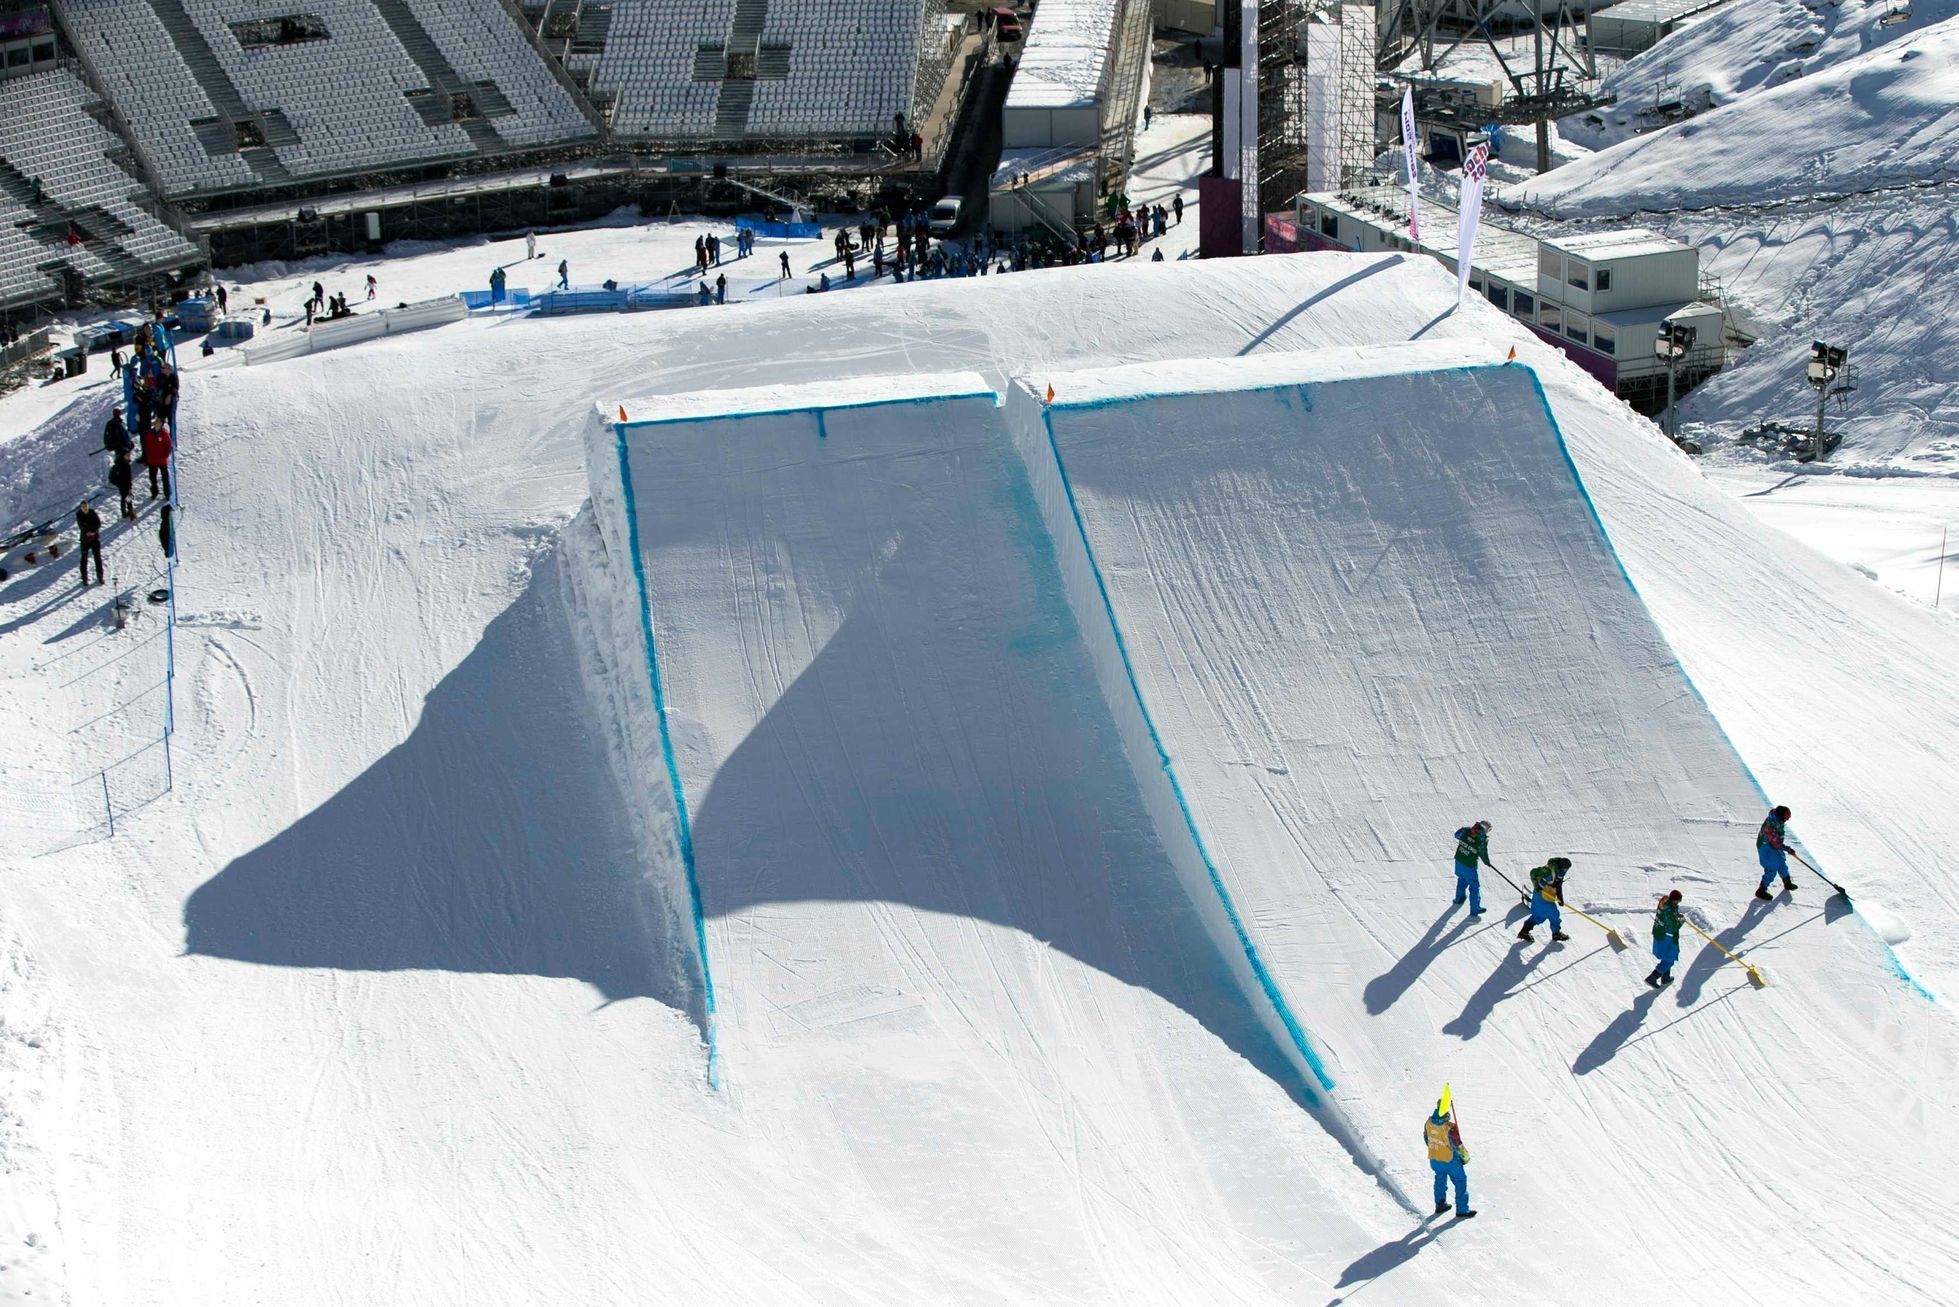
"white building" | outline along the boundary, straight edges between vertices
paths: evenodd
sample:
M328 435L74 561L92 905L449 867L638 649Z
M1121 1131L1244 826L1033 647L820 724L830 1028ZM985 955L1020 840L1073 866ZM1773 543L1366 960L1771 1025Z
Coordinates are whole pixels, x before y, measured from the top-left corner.
M1469 286L1561 350L1628 401L1645 408L1664 403L1666 366L1653 353L1662 322L1694 326L1697 346L1677 370L1683 390L1716 371L1727 361L1724 310L1701 296L1697 249L1643 228L1581 233L1541 240L1492 224L1486 216L1477 235ZM1296 203L1295 244L1301 250L1426 252L1454 271L1457 266L1458 215L1455 209L1424 199L1418 211L1419 241L1409 236L1407 191L1390 186L1301 195Z

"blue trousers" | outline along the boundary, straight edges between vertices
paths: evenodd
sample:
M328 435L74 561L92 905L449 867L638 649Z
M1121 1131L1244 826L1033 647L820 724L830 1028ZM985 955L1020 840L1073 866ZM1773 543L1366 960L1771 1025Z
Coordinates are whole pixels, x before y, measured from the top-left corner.
M1465 864L1456 862L1455 869L1457 883L1455 902L1461 904L1466 895L1473 913L1481 913L1483 909L1480 894L1480 880L1476 864Z
M1469 1208L1469 1197L1465 1165L1460 1162L1439 1162L1431 1159L1431 1167L1434 1174L1434 1203L1439 1206L1446 1201L1450 1182L1454 1183L1456 1211L1460 1212Z
M1761 890L1767 891L1775 878L1779 876L1786 880L1790 878L1785 852L1765 844L1758 849L1758 860L1763 869L1763 875L1760 885Z
M1530 927L1534 929L1539 922L1548 921L1554 933L1561 933L1561 916L1556 903L1546 899L1541 895L1534 893L1531 900L1530 917Z
M1658 963L1655 971L1662 977L1670 977L1674 965L1678 959L1680 947L1678 937L1654 937L1652 949Z

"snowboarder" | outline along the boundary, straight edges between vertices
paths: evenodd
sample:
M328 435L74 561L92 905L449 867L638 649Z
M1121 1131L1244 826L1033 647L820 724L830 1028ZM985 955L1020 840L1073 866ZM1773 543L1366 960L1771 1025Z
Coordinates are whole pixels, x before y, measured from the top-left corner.
M535 232L526 232L525 240L527 253L527 260L534 260L537 256Z
M1569 937L1561 928L1561 915L1558 910L1562 902L1562 889L1566 876L1572 864L1569 858L1553 857L1547 863L1532 870L1530 874L1533 891L1530 902L1530 918L1517 936L1521 941L1532 942L1532 932L1539 921L1548 921L1551 925L1553 941L1566 941Z
M779 258L781 273L781 279L787 280L791 275L791 268L789 256L785 250L779 253Z
M373 274L366 275L366 299L372 302L376 297L378 288L378 284L376 278Z
M153 420L144 428L141 441L143 462L148 466L150 494L152 501L158 497L158 484L161 477L163 498L169 500L171 492L168 463L173 450L173 442L168 428L159 420Z
M1771 810L1758 832L1756 843L1758 861L1763 871L1762 878L1755 895L1758 900L1772 900L1769 888L1771 881L1779 874L1785 891L1793 893L1796 887L1790 874L1787 862L1787 838L1786 825L1793 814L1788 807L1779 805Z
M1677 888L1659 901L1652 927L1652 950L1658 963L1645 982L1655 988L1663 988L1673 981L1672 969L1679 956L1679 937L1682 921L1681 907L1682 893Z
M115 451L107 479L118 492L122 517L126 519L134 518L136 514L132 504L133 468L129 459L127 445Z
M1454 904L1460 907L1467 897L1471 917L1483 916L1484 910L1480 895L1479 863L1489 866L1488 851L1488 836L1493 827L1489 820L1479 820L1471 825L1457 830L1454 835L1458 842L1455 854L1456 890Z
M558 288L568 289L568 260L561 259L558 269Z
M1439 1216L1449 1211L1448 1187L1453 1182L1456 1200L1455 1208L1458 1219L1470 1219L1477 1213L1470 1208L1466 1171L1469 1154L1451 1114L1439 1104L1425 1123L1424 1135L1434 1179L1435 1214Z
M88 588L88 565L90 557L94 557L98 585L106 583L101 548L102 523L99 515L85 498L80 502L76 511L76 521L80 542L79 550L82 588Z

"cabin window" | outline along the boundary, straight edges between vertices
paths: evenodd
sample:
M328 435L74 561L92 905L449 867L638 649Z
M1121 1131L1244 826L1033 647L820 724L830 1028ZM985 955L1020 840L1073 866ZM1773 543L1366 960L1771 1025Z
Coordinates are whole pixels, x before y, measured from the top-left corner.
M1573 313L1567 317L1565 324L1565 334L1571 339L1582 344L1589 343L1589 323L1579 314Z
M1486 294L1491 303L1501 310L1509 311L1510 291L1508 287L1491 282L1486 290Z
M1590 267L1574 260L1567 264L1568 271L1566 279L1569 285L1581 290L1590 290Z
M1594 324L1592 346L1603 354L1616 355L1616 333L1614 329L1604 324Z
M1539 304L1538 315L1538 324L1551 333L1559 333L1562 328L1562 313L1561 306L1547 304Z
M1611 290L1611 269L1596 269L1594 274L1595 290L1599 292L1606 292Z
M1337 240L1339 234L1338 219L1337 215L1327 212L1322 212L1320 219L1320 230L1323 235Z
M1539 275L1559 280L1562 268L1561 257L1556 252L1548 250L1540 250L1539 259Z
M1529 321L1534 318L1536 307L1536 302L1533 294L1520 289L1515 292L1513 306L1514 315Z

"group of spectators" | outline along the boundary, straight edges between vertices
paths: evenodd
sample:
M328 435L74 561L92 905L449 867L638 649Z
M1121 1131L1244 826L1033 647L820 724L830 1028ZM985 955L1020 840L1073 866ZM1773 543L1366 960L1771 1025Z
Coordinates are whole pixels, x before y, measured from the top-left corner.
M345 292L328 295L322 283L315 281L311 287L311 295L305 305L306 322L309 327L316 320L337 320L352 316L354 312L350 307ZM366 301L373 301L378 295L378 282L374 275L368 274L365 281ZM220 314L225 311L224 291L220 287Z
M138 516L133 500L135 473L132 455L139 458L148 471L149 499L164 499L159 516L159 543L166 558L174 555L173 496L170 475L180 378L169 358L169 340L161 322L140 326L135 334L133 355L117 372L127 372L129 420L122 405L114 406L103 430L103 448L112 457L106 478L118 495L120 516L127 521ZM101 544L103 523L90 498L85 496L76 509L82 587L89 586L89 563L94 560L96 585L106 584Z

